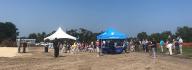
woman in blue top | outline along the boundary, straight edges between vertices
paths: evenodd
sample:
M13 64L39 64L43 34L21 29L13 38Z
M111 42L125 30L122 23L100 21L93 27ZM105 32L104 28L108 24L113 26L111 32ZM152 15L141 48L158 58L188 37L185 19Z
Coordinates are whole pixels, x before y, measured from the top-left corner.
M161 39L160 44L161 51L163 54L163 51L164 41L162 40Z

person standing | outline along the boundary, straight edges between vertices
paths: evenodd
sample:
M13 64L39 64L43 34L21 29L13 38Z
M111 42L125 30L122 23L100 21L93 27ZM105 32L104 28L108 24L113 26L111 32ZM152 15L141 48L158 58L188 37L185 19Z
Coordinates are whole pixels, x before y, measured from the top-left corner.
M44 52L47 53L48 51L48 49L49 45L47 43L44 47Z
M143 38L142 43L143 50L145 53L145 40Z
M157 43L154 38L152 41L151 50L152 48L152 57L154 58L158 57L156 56L157 48Z
M165 46L168 48L170 56L171 55L174 54L172 52L172 48L173 44L169 42L166 43L169 43Z
M94 46L95 48L93 40L91 43L91 47L94 49L95 49Z
M72 46L71 48L72 50L72 54L76 54L77 45L76 41Z
M63 43L61 51L63 53L65 53L66 49L65 51L66 47L66 43Z
M175 43L175 53L178 54L179 54L179 43L178 39Z
M176 53L174 52L176 52L176 48L175 43L176 45L176 41L177 40L173 39L173 43L171 44L173 44L172 48L172 52Z
M149 42L146 38L145 43L145 52L149 52L149 47L148 46Z
M18 39L17 41L18 53L20 53L21 47L21 39Z
M54 57L58 57L59 55L59 50L58 39L56 37L54 41L53 40L54 50Z
M127 49L128 43L129 42L125 41L123 43L123 49L125 53L127 53Z
M106 41L103 41L100 48L100 55L102 55L103 49L104 48L106 47Z
M98 39L96 42L96 50L98 54L97 56L99 57L100 55L100 44Z
M160 44L161 52L163 53L164 41L162 40L161 39Z
M23 53L26 53L27 42L24 42L23 45Z
M182 54L182 52L183 40L180 36L179 39L179 44L180 54Z

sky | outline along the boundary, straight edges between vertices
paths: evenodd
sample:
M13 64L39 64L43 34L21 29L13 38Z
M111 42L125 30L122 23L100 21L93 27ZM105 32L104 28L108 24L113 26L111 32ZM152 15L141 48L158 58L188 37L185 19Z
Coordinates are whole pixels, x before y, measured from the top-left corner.
M81 28L85 28L94 32L99 32L108 28L113 28L128 35L128 37L134 37L140 32L146 32L149 34L158 32L160 33L164 31L172 31L173 33L176 31L177 27L187 26L192 27L192 1L188 0L0 0L0 22L10 22L14 23L19 30L18 31L20 32L20 36L27 36L31 33L45 32L48 33L52 32L53 30L57 30L58 27L62 27L65 30Z

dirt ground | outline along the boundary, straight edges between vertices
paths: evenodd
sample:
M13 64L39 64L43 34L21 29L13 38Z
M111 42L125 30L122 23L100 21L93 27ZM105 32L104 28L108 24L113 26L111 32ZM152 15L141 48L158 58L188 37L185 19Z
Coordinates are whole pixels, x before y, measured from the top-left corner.
M13 57L19 55L17 52L18 52L18 51L17 47L0 47L0 57ZM8 53L7 54L7 52L8 52Z
M20 56L10 57L0 57L0 70L191 70L192 63L192 59L188 59L171 56L163 55L158 55L157 59L153 59L146 53L139 53L135 52L122 54L110 55L106 55L99 57L94 53L90 53L84 52L85 53L74 54L64 53L59 56L61 57L55 58L53 56L53 50L51 49L49 49L49 53L44 53L43 51L45 50L41 47L30 47L28 51L28 53L21 53Z

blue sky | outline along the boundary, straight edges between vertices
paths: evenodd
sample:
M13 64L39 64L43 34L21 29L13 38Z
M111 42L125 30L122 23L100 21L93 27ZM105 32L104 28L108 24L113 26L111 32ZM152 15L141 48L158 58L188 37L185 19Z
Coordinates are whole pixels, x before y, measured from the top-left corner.
M96 32L107 29L107 28L112 27L128 35L129 36L136 36L138 32L146 31L149 34L156 32L160 32L169 30L170 31L175 32L177 27L180 26L192 26L192 1L188 0L0 0L0 22L4 22L8 21L12 22L16 25L19 30L21 36L28 36L29 33L45 32L48 33L52 31L57 29L60 25L64 30L69 29L79 28L82 27L90 30Z

